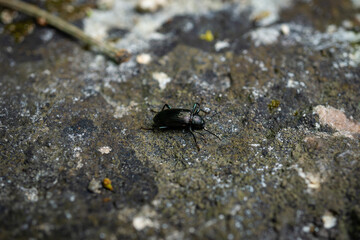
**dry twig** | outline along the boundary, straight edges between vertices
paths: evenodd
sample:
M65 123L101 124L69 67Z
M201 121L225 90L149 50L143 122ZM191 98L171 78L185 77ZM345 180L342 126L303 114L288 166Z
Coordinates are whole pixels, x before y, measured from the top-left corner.
M94 48L98 51L104 54L118 63L126 62L130 56L129 52L124 49L118 49L109 45L109 44L99 41L85 34L82 30L60 18L54 15L31 4L25 3L21 1L17 0L0 0L0 6L7 7L17 11L22 12L30 16L37 18L41 18L45 20L48 24L78 39L84 43Z

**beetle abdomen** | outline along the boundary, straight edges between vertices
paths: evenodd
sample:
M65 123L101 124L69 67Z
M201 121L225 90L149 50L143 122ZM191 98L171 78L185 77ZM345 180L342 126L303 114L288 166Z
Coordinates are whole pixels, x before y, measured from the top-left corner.
M181 128L183 128L189 125L191 113L191 111L186 109L167 109L162 111L157 114L156 115L153 120L156 127Z

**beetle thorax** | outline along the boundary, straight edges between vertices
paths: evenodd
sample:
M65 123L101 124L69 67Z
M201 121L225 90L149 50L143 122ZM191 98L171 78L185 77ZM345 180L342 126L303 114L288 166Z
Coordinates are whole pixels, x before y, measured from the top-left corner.
M192 118L191 125L194 129L203 129L205 125L205 122L202 117L198 115L194 115Z

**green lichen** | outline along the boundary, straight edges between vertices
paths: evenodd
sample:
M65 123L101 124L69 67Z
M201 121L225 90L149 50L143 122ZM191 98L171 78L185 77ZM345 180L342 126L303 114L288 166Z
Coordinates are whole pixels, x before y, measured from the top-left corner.
M5 25L5 31L13 37L15 41L19 43L23 41L25 37L33 32L35 25L33 21L34 20L24 20L26 21L21 21Z
M90 1L89 3L83 2L85 3L77 3L77 1L71 0L46 0L45 3L45 7L49 12L58 14L61 17L67 20L68 21L73 21L78 20L85 17L88 13L91 8L95 7L95 4Z
M268 108L270 112L274 111L276 109L280 106L280 101L275 99L274 99L268 104Z

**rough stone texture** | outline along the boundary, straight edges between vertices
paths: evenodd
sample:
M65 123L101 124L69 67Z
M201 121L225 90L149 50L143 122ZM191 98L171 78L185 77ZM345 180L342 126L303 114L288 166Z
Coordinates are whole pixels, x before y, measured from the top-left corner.
M4 23L0 26L0 239L249 239L360 239L360 149L358 128L360 120L360 26L358 1L319 0L301 1L269 1L265 6L262 1L203 1L204 9L176 15L164 22L150 38L121 22L107 33L120 33L116 43L119 47L130 42L135 33L144 44L131 50L134 56L129 62L119 66L101 56L82 48L78 42L49 27L37 27L18 44ZM197 151L191 135L185 131L144 131L140 127L151 127L153 114L166 103L176 107L191 108L194 101L211 110L205 117L208 129L222 137L221 142L207 133L204 141L197 135L201 150ZM174 0L155 13L138 13L135 0L125 5L134 11L127 13L140 21L152 16L160 19L181 3ZM144 52L150 54L152 61L147 65L138 64L135 56ZM165 73L171 80L160 87L160 82L153 78L153 73ZM113 191L98 187L105 177L111 180ZM214 34L214 41L205 41L200 38L208 29ZM346 128L348 135L340 134L335 126L349 126L350 122L356 129ZM21 14L13 21L33 21ZM319 109L326 111L326 120L319 118ZM227 42L221 50L214 46L219 42ZM76 6L82 1L66 2ZM95 13L90 21L97 21ZM191 5L191 0L182 2Z

